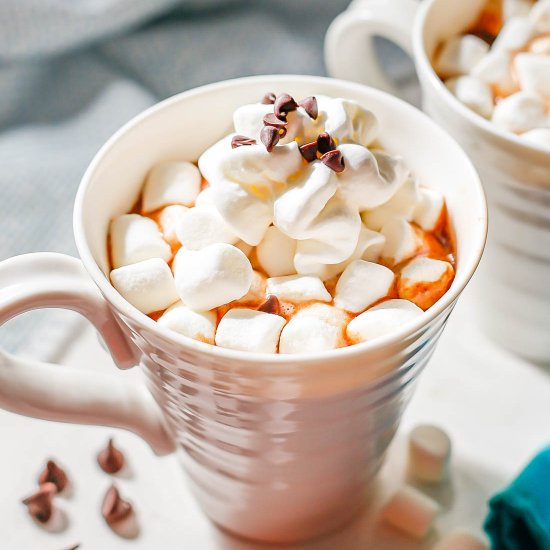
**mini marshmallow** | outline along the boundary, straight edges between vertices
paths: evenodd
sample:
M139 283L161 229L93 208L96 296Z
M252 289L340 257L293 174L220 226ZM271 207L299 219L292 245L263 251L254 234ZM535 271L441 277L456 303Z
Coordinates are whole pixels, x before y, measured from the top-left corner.
M444 212L445 203L443 195L438 191L432 188L420 187L419 192L420 199L414 210L413 217L413 222L426 231L433 231L437 226L441 219Z
M198 160L198 166L201 174L211 186L216 182L224 179L222 168L222 159L226 157L231 152L232 148L231 142L236 133L231 133L212 145L201 154Z
M147 259L158 258L167 261L171 258L172 252L169 244L164 241L157 225L152 219L135 214L124 214L111 222L110 230L112 263L115 268L139 262Z
M312 317L319 319L324 322L335 327L340 331L342 335L345 328L350 319L350 314L337 307L328 304L316 302L300 308L295 315L295 318Z
M217 316L215 312L208 311L204 312L198 312L189 308L182 303L178 302L165 311L162 316L157 320L158 324L193 339L208 343L213 344L216 330Z
M337 175L338 185L342 196L360 210L375 208L385 203L393 197L409 176L409 171L399 157L395 157L379 152L373 153L366 148L356 144L344 144L339 147L345 162L346 169Z
M195 206L202 206L213 205L215 204L214 195L215 195L214 190L212 186L208 186L200 192L195 201Z
M152 258L120 267L111 271L110 278L113 285L120 294L131 304L145 314L163 310L179 299L172 274L168 265L165 261L159 258Z
M296 354L325 351L338 348L342 345L341 330L335 326L313 316L296 316L290 319L282 331L279 344L279 352L283 354Z
M276 226L270 226L266 232L263 239L257 246L256 253L259 264L269 277L275 277L295 274L296 270L294 266L294 257L296 250L296 241L283 233Z
M529 15L529 18L538 33L550 33L550 0L538 0L533 7Z
M550 128L540 128L531 130L522 134L521 133L521 137L530 143L536 144L546 149L550 150Z
M399 297L411 301L424 310L430 307L446 292L450 285L454 276L454 270L452 266L449 262L423 257L417 257L408 263L401 271L397 286Z
M266 299L267 278L261 273L253 269L251 285L247 293L236 301L231 304L235 306L252 307L258 308Z
M548 124L544 101L538 96L530 92L525 92L521 91L514 94L499 101L495 107L492 118L492 120L497 126L515 133L523 133L535 128L545 127Z
M471 75L478 78L492 87L497 95L508 95L514 92L517 88L516 82L512 73L511 66L511 57L510 52L503 50L491 51L479 61L471 71Z
M508 20L514 17L521 17L528 16L530 12L533 5L533 0L503 0L503 9L504 19Z
M301 274L311 273L311 268L320 264L337 264L349 258L353 253L357 245L361 228L361 219L357 209L343 200L337 192L328 202L324 209L311 224L308 230L312 238L298 241L294 261L296 271Z
M516 51L524 48L533 37L535 33L534 25L528 17L513 17L506 21L504 25L501 29L491 48L493 52L499 50L512 51Z
M550 100L550 55L541 55L526 53L520 53L515 58L515 67L518 80L523 91L532 92L537 94L546 100Z
M351 342L354 343L369 341L392 332L400 325L412 320L424 312L418 306L406 300L398 299L393 299L382 303L362 313L350 321L346 329L347 335Z
M285 193L275 200L273 217L275 225L283 232L290 237L297 239L309 238L311 234L309 227L313 221L321 212L329 200L335 193L337 189L337 181L334 172L329 168L319 161L314 161L305 167L298 179L294 182L293 186L287 189Z
M219 213L214 206L197 206L188 210L180 219L176 228L176 235L183 247L189 250L198 250L215 243L224 243L233 244L237 242L238 238L232 230L228 227Z
M433 550L488 550L488 546L477 537L467 531L460 529L456 529L436 544L433 548Z
M529 48L529 52L540 55L550 55L550 36L540 36L535 39L530 43Z
M272 221L272 210L270 205L263 202L252 196L238 184L228 181L223 181L216 186L214 198L216 208L225 222L240 239L252 246L259 244Z
M444 43L436 60L435 66L438 73L444 78L466 74L470 73L471 69L489 52L489 45L484 41L476 36L467 34L468 35L455 36Z
M442 481L447 476L451 452L451 441L447 434L441 429L432 425L421 425L414 428L411 432L409 438L409 450L408 454L409 472L418 481L433 483Z
M405 485L398 490L385 506L381 513L382 520L399 530L416 539L424 538L428 533L432 526L434 518L439 511L439 505L435 501L411 486Z
M394 265L406 260L416 255L422 249L423 243L422 239L415 228L403 218L394 218L389 221L381 228L381 232L384 236L386 240L382 254L382 258Z
M173 265L177 291L183 302L192 309L202 311L210 310L242 297L247 293L251 285L253 275L250 262L243 252L230 244L216 243L196 251L181 248L175 256Z
M199 193L202 179L201 175L197 167L193 164L189 162L164 162L153 167L148 175L143 189L142 200L142 208L143 212L150 212L164 206L171 204L182 204L187 206L191 206Z
M403 182L399 189L391 199L377 208L363 212L361 216L365 225L371 229L378 231L383 227L385 223L397 217L403 218L407 221L411 221L417 204L420 199L417 182L414 178L410 178Z
M241 308L235 308L227 312L221 320L217 329L215 341L218 346L237 350L264 353L276 353L280 334L286 321L281 316L254 310Z
M388 268L378 264L361 260L356 260L348 265L340 277L336 286L334 300L334 304L341 309L355 313L363 311L374 303L388 295L392 287L394 280L394 273Z
M183 216L188 210L187 206L179 205L171 205L162 209L159 216L159 222L164 238L171 246L175 246L179 245L179 241L176 232L177 225Z
M485 118L490 118L492 114L494 105L492 91L489 85L478 77L463 75L463 76L452 78L445 81L447 88L456 96L459 101L471 109Z
M274 295L281 300L297 303L306 302L315 300L325 302L330 302L332 297L318 277L306 275L289 275L291 276L273 277L267 279L267 293Z

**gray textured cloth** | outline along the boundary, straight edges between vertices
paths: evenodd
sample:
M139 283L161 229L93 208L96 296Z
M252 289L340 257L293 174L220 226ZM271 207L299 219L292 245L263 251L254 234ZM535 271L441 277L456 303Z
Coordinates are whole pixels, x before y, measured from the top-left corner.
M102 143L123 123L158 100L192 87L219 80L251 74L274 73L324 74L323 58L323 38L330 21L347 6L348 0L240 0L1 0L0 12L0 260L21 253L44 250L76 254L72 233L72 204L79 181L87 165ZM74 320L73 314L29 313L0 330L0 344L13 349L39 344L39 349L51 349Z

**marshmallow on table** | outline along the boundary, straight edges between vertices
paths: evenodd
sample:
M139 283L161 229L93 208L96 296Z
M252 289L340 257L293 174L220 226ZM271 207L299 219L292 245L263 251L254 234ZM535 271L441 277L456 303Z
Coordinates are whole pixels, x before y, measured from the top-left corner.
M146 217L135 214L125 214L112 221L110 226L111 252L112 263L115 268L135 263L152 258L160 258L166 261L170 259L172 254L170 245L163 239L158 227L154 221Z
M471 71L471 76L477 77L482 81L489 85L496 91L497 95L507 95L512 93L518 88L514 77L512 73L511 62L511 55L508 51L502 50L491 51L480 60Z
M453 37L444 43L438 56L435 63L436 71L444 78L465 74L469 73L476 64L486 55L489 50L489 45L484 41L476 36L470 34Z
M356 206L360 210L375 208L387 202L398 190L409 176L409 171L404 165L401 159L378 152L373 153L365 147L355 144L343 144L338 147L345 161L345 170L336 175L340 192L345 199Z
M493 111L494 104L492 91L489 85L478 77L467 75L451 78L445 81L447 87L459 101L471 109L485 118L490 118Z
M408 221L412 220L416 205L420 199L417 182L414 178L408 178L401 186L391 199L377 208L364 211L361 216L363 221L367 227L379 232L385 223L394 218L399 217Z
M158 324L193 339L213 344L216 328L217 316L215 312L207 311L201 312L195 311L189 308L179 301L166 310L158 320Z
M294 260L296 271L301 274L311 273L311 268L320 264L336 264L348 259L353 253L357 246L362 225L359 211L342 198L337 192L328 202L322 211L311 224L309 228L310 239L298 240Z
M382 254L382 256L385 260L390 261L393 265L398 264L416 255L422 248L424 243L419 231L403 218L394 218L389 221L380 229L386 240Z
M267 293L274 295L281 300L297 303L312 301L330 302L332 297L325 287L322 281L317 276L303 275L292 275L288 276L267 278Z
M415 478L420 481L433 483L442 481L447 474L451 451L451 442L447 434L441 429L432 425L421 425L414 428L411 432L409 438L409 453L408 457L409 465L409 473Z
M550 33L550 0L539 0L533 7L530 13L529 17L535 28L538 33Z
M393 299L384 302L362 313L350 321L346 329L347 335L351 342L354 343L369 341L392 332L402 324L414 319L423 313L421 309L411 302L401 299Z
M153 258L117 268L111 271L110 276L111 281L116 290L131 304L142 312L147 313L164 310L179 299L171 270L165 261L159 258Z
M161 228L165 240L172 246L176 246L180 244L176 233L176 229L181 218L189 210L186 206L174 204L166 207L161 210L158 218L158 222Z
M408 300L414 303L419 307L425 310L432 306L448 289L454 276L454 270L452 266L449 262L423 257L417 257L410 261L401 271L397 286L398 293L400 298Z
M509 19L505 23L491 47L492 51L502 50L511 51L521 50L533 37L535 33L534 25L528 17L517 16Z
M550 128L537 128L521 134L522 138L531 143L536 144L550 150Z
M233 244L237 242L238 238L231 229L225 222L217 210L214 206L197 206L186 211L180 219L176 228L176 235L182 246L190 250L199 250L209 245L216 243L224 243Z
M199 193L202 179L201 175L197 167L193 164L189 162L164 162L153 167L148 175L143 189L142 200L142 212L149 212L170 204L183 204L191 207Z
M424 538L428 533L432 526L435 517L439 511L439 505L435 501L411 486L405 485L401 487L387 503L381 512L381 516L384 521L399 530L414 538L419 539Z
M268 353L276 353L280 334L286 321L281 316L254 310L242 308L236 308L228 311L220 321L217 330L215 340L217 345L221 347L244 351Z
M230 244L216 243L196 251L181 248L175 256L173 265L177 291L183 302L192 309L203 311L210 310L242 297L247 293L251 285L253 274L250 262L243 252Z
M262 239L273 218L271 205L261 201L251 195L238 184L224 179L216 184L213 198L215 206L225 222L240 239L252 246L256 246Z
M548 123L544 101L537 95L530 92L525 92L521 91L507 97L499 101L495 107L492 118L492 120L497 126L515 133L523 133L535 128L546 127Z
M475 536L467 531L462 529L456 529L446 536L433 547L433 550L488 550L488 547L485 543Z
M532 92L537 94L546 100L550 100L550 55L542 55L527 53L520 53L515 58L515 67L518 80L523 91Z
M283 354L295 354L324 351L339 348L342 344L342 329L315 316L304 315L291 318L284 328L281 334L279 346L279 352Z
M274 277L295 274L296 270L294 266L294 257L296 250L296 241L283 233L276 226L270 226L267 230L262 241L257 245L256 252L258 261L261 267L270 277Z
M413 217L414 222L425 231L433 231L438 225L441 220L444 211L445 203L443 196L438 190L424 187L419 187L419 193L420 199L414 210Z
M334 300L334 304L341 309L355 313L363 311L374 303L388 295L393 285L394 279L394 273L388 268L378 264L361 260L356 260L348 265L340 277L336 286Z

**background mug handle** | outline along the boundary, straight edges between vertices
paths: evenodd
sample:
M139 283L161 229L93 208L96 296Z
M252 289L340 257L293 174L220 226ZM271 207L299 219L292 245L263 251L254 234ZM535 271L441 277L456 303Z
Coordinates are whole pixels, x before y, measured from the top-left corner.
M122 373L117 376L78 370L17 357L0 350L0 407L12 412L43 419L124 428L137 434L147 441L157 454L166 454L175 448L165 428L160 409L145 386L126 379ZM141 353L124 333L108 304L87 274L80 260L66 255L51 253L36 253L14 257L0 263L0 326L16 315L33 309L54 307L74 310L90 320L102 336L116 364L123 370L140 363Z
M381 89L398 97L404 96L385 73L373 42L374 36L380 36L393 42L403 49L411 58L413 57L412 34L415 17L420 4L417 0L357 0L331 23L325 38L325 62L328 73L331 77L354 81Z

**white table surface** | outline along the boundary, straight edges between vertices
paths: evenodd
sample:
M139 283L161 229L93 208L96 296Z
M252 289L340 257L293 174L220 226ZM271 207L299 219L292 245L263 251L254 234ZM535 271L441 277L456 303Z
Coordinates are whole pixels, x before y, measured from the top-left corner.
M550 372L514 357L497 347L480 334L474 322L473 298L470 290L461 298L431 362L422 376L416 393L406 413L379 480L377 493L363 515L343 531L310 543L286 548L310 550L354 549L393 550L422 550L430 548L439 535L456 526L468 527L480 534L488 497L507 483L539 448L550 440ZM21 417L0 410L0 550L61 550L79 541L83 550L135 549L250 550L262 547L235 539L220 532L203 515L187 490L185 478L174 456L156 458L146 444L133 434L107 428L58 424ZM404 476L404 449L407 431L418 422L438 423L450 433L454 445L452 477L449 482L427 491L443 505L434 530L425 542L416 543L381 525L374 519L378 508ZM112 480L97 467L95 456L111 434L129 459L129 473L115 477L122 494L135 503L140 530L136 538L129 540L117 536L106 526L99 512L103 495ZM65 468L73 481L71 496L56 499L59 510L56 528L47 530L30 519L20 500L34 490L37 475L48 457L55 458ZM94 331L89 326L67 350L62 362L81 369L115 370L106 353L99 347ZM139 370L116 374L139 377Z

